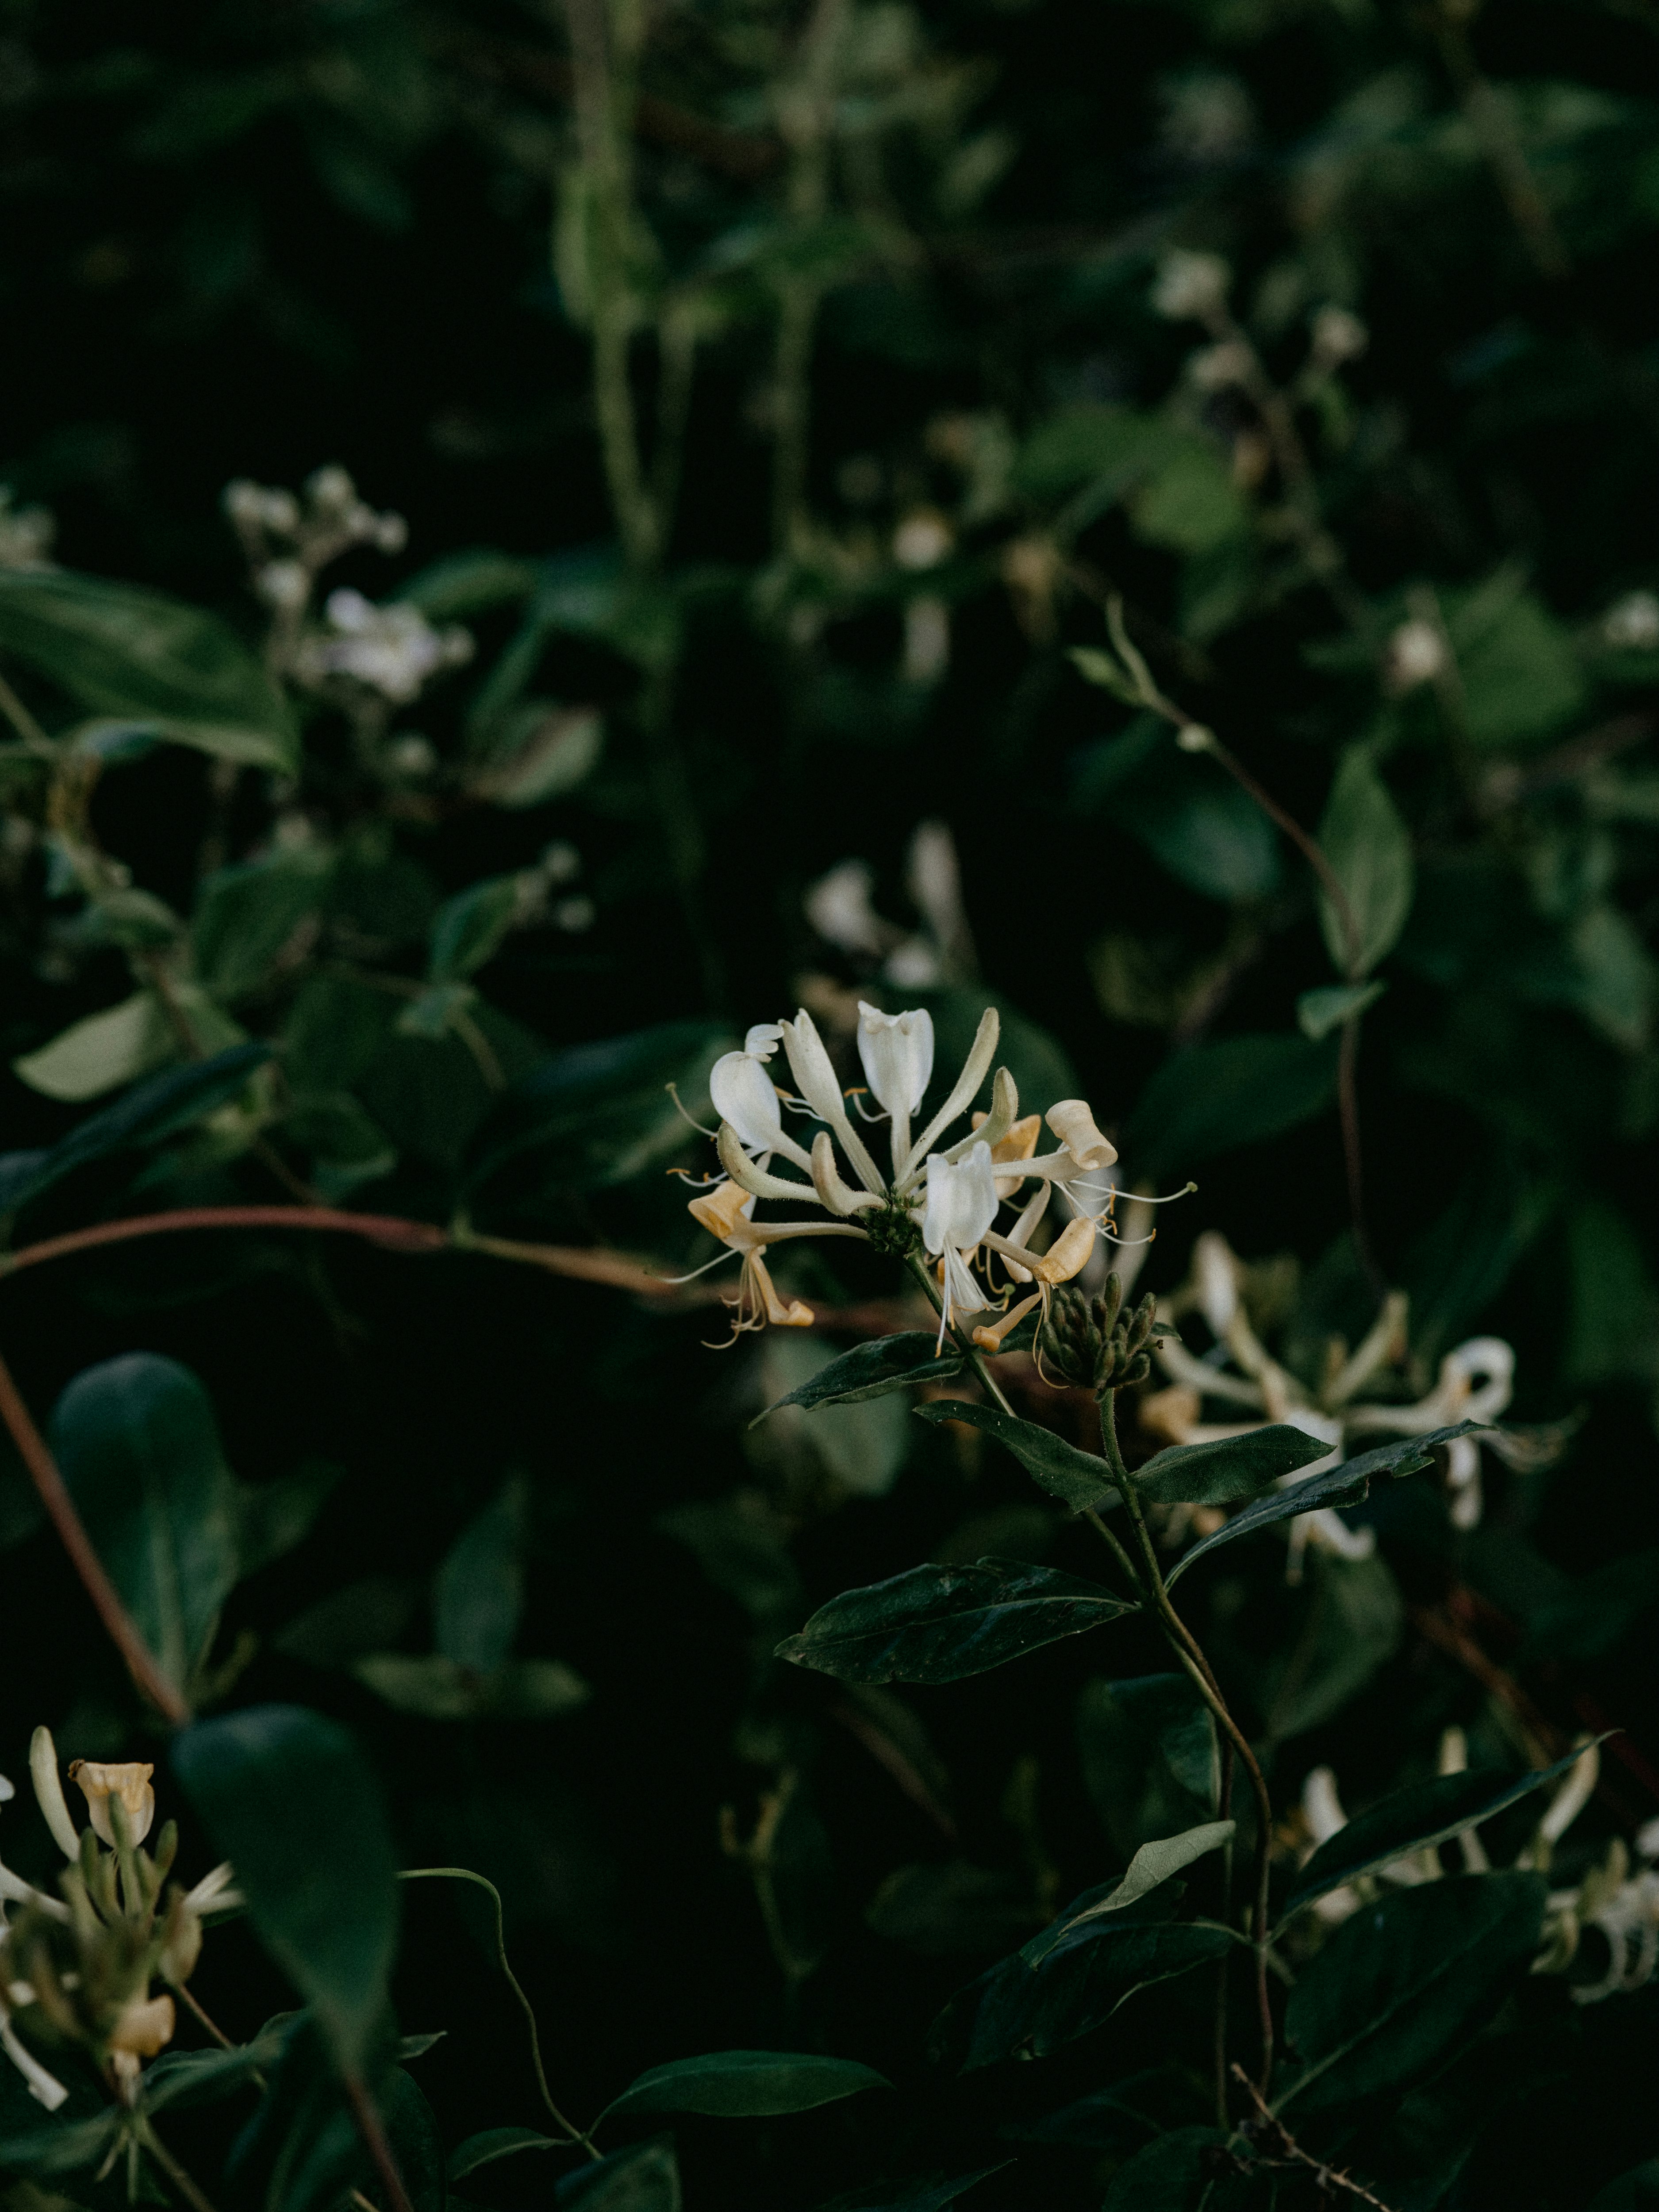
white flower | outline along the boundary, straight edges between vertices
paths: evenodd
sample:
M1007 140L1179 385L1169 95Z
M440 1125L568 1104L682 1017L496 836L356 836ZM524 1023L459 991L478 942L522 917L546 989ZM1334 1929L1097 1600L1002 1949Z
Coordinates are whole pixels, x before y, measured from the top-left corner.
M711 1102L722 1121L733 1127L747 1150L769 1154L782 1148L780 1103L776 1090L764 1064L771 1060L783 1035L781 1024L765 1024L750 1026L743 1048L726 1054L715 1061L708 1079Z
M1650 650L1659 645L1659 596L1645 589L1627 593L1607 611L1600 624L1604 641L1615 648Z
M1154 312L1168 319L1204 319L1224 307L1231 276L1225 260L1212 253L1178 249L1169 253L1161 263L1151 296Z
M1085 1264L1099 1225L1096 1210L1072 1199L1079 1215L1047 1254L1033 1254L1028 1244L1056 1185L1070 1194L1103 1188L1081 1180L1116 1158L1085 1101L1061 1101L1048 1115L1060 1149L1037 1158L1038 1115L1019 1119L1018 1090L1006 1068L995 1070L991 1109L952 1144L939 1140L971 1106L992 1073L1000 1024L994 1009L987 1009L955 1085L925 1127L913 1138L910 1128L933 1073L934 1037L931 1017L921 1008L891 1015L860 1001L857 1043L871 1093L890 1118L891 1171L884 1174L850 1117L835 1065L808 1013L751 1029L742 1050L721 1056L710 1079L711 1097L722 1118L715 1146L728 1182L691 1200L692 1215L745 1261L733 1334L770 1321L805 1326L811 1311L778 1299L759 1255L765 1245L802 1236L837 1235L865 1240L876 1232L884 1250L912 1257L923 1251L936 1262L945 1322L999 1302L975 1285L971 1270L981 1248L1000 1255L1015 1282L1037 1281L1042 1297ZM755 1219L756 1200L818 1207L829 1218ZM820 1122L809 1152L782 1127L784 1105ZM1036 1190L1006 1237L994 1230L1000 1209L1030 1183ZM767 1066L781 1037L796 1093L779 1093ZM806 1170L808 1182L771 1171L775 1155Z
M1370 333L1363 322L1345 307L1327 304L1317 310L1312 322L1312 350L1316 360L1322 367L1334 368L1364 353L1370 343Z
M1446 668L1448 657L1444 641L1437 626L1425 619L1414 618L1399 626L1389 640L1386 659L1386 678L1389 689L1401 694L1436 678Z
M471 635L456 626L436 631L416 608L397 603L378 607L354 589L342 588L331 592L325 605L331 634L320 632L305 640L295 661L300 674L313 682L342 675L379 692L393 703L406 704L415 699L431 676L470 659L473 648Z

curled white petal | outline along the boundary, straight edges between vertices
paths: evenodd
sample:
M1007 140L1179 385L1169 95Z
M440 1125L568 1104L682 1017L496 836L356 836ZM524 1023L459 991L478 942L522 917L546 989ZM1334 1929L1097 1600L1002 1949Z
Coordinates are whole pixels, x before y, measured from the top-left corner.
M66 2100L70 2091L25 2048L13 2027L9 2015L0 2011L0 2048L23 2077L32 2097L49 2112L55 2112Z
M29 1753L31 1777L40 1808L55 1842L70 1859L79 1857L79 1832L70 1815L64 1793L53 1740L49 1729L41 1724L33 1730Z
M1079 1167L1088 1171L1113 1164L1117 1158L1116 1150L1096 1126L1091 1109L1083 1099L1062 1100L1048 1109L1046 1118L1050 1129Z
M989 1146L981 1142L975 1143L962 1159L954 1163L936 1153L928 1158L923 1239L927 1249L937 1257L950 1249L973 1249L994 1223L999 1205Z
M745 1147L760 1152L778 1149L781 1133L780 1101L773 1081L760 1059L746 1049L726 1054L716 1060L709 1076L709 1097L722 1121L732 1127Z
M932 1074L934 1055L934 1035L932 1017L926 1010L911 1010L890 1016L862 1000L859 1006L858 1048L865 1074L876 1099L890 1114L912 1115L920 1104Z

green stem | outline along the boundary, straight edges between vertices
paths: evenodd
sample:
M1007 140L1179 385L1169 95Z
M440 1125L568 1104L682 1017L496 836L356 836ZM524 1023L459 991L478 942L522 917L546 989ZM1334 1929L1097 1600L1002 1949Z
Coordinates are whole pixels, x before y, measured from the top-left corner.
M531 2002L510 1966L505 1947L503 1907L499 1892L487 1879L470 1869L450 1866L400 1870L400 1880L451 1879L471 1883L486 1891L492 1899L495 1913L497 1961L524 2014L527 2024L533 2068L541 2097L548 2110L571 2143L580 2143L594 2160L601 2157L589 2134L579 2129L560 2109L551 2095L544 2068L537 2021Z
M1246 1768L1255 1800L1258 1831L1258 1874L1251 1936L1255 1951L1258 2008L1262 2049L1261 2081L1264 2096L1271 2082L1274 2051L1274 2032L1267 1985L1267 1955L1272 1811L1265 1779L1249 1744L1235 1721L1200 1646L1175 1609L1162 1574L1140 1502L1122 1458L1116 1437L1111 1393L1101 1401L1101 1426L1106 1460L1123 1501L1141 1558L1145 1585L1169 1643Z
M178 2191L193 2209L193 2212L216 2212L213 2204L186 2170L161 2141L148 2117L141 2114L137 2120L137 2131L142 2145Z

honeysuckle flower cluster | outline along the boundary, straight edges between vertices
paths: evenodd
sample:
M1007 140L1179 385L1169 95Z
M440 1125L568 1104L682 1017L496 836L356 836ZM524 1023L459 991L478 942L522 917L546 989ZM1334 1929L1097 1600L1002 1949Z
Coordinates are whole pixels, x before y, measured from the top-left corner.
M1323 1472L1373 1440L1420 1434L1463 1421L1491 1424L1510 1405L1516 1360L1510 1346L1494 1336L1470 1339L1444 1356L1433 1388L1413 1401L1374 1395L1395 1384L1407 1350L1407 1301L1399 1291L1386 1295L1373 1326L1357 1348L1335 1348L1318 1383L1311 1388L1273 1357L1251 1323L1244 1296L1250 1273L1218 1232L1206 1232L1197 1239L1188 1281L1158 1304L1158 1320L1173 1325L1195 1312L1203 1318L1216 1347L1206 1358L1196 1355L1176 1334L1165 1336L1156 1352L1170 1385L1141 1402L1140 1420L1159 1437L1182 1443L1220 1440L1273 1422L1297 1426L1330 1446L1328 1457L1282 1480L1286 1489ZM1453 1525L1471 1529L1482 1517L1482 1449L1493 1449L1511 1466L1543 1464L1556 1447L1552 1438L1495 1431L1455 1438L1446 1449L1444 1478ZM1350 1528L1334 1510L1296 1516L1290 1524L1289 1580L1297 1581L1309 1544L1350 1559L1369 1557L1376 1546L1372 1530ZM1205 1419L1206 1401L1232 1418ZM1205 1510L1188 1508L1188 1521Z
M310 631L299 643L294 657L294 673L301 683L318 688L331 678L346 678L399 706L413 702L433 676L470 660L474 648L471 635L459 625L435 629L416 606L396 603L377 605L355 589L341 588L331 592L325 605L326 628Z
M0 2047L33 2097L50 2112L62 2105L70 2092L17 2033L19 2017L33 2039L82 2048L104 2069L118 2094L130 2100L143 2064L171 2041L176 2025L173 1996L149 1988L155 1977L181 1988L195 1968L205 1918L240 1905L229 1864L221 1864L189 1891L167 1881L178 1845L176 1825L164 1826L152 1856L141 1848L153 1825L155 1808L150 1763L73 1761L67 1771L85 1798L90 1826L82 1831L70 1815L50 1732L40 1727L30 1745L31 1777L42 1817L66 1862L57 1878L58 1897L34 1887L0 1862ZM11 1784L0 1777L0 1802L15 1795Z
M999 1307L1001 1318L972 1332L980 1348L995 1353L1018 1320L1081 1269L1109 1220L1115 1188L1101 1176L1117 1158L1085 1101L1072 1098L1024 1117L1014 1079L1006 1067L994 1067L1000 1026L995 1010L987 1010L963 1065L943 1103L919 1131L913 1129L934 1069L934 1025L925 1009L889 1014L860 1000L856 1042L866 1084L851 1095L870 1137L860 1133L827 1048L808 1013L750 1028L742 1048L722 1055L710 1073L710 1097L721 1121L714 1138L722 1175L689 1202L694 1218L743 1261L732 1337L766 1326L809 1327L815 1317L807 1304L780 1297L766 1266L769 1249L803 1237L853 1238L927 1272L940 1309L939 1341L952 1325ZM1057 1188L1071 1200L1075 1216L1044 1252L1031 1244ZM992 1077L992 1107L948 1144L945 1135L970 1107ZM757 1203L813 1207L814 1212L777 1220L757 1218ZM784 1127L785 1112L803 1119L810 1143ZM781 1088L775 1064L781 1048L793 1087ZM886 1167L871 1149L884 1121ZM1003 1210L1018 1201L1016 1218L999 1228ZM1045 1121L1054 1147L1039 1153ZM775 1171L776 1160L800 1171L793 1177ZM1010 1308L1013 1291L1029 1285L1031 1291Z

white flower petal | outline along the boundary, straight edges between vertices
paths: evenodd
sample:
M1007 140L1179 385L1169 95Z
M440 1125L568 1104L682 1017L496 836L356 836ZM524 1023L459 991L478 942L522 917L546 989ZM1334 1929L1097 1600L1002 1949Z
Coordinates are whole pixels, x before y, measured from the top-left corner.
M860 1060L872 1093L889 1114L912 1115L920 1103L932 1074L934 1054L934 1034L931 1015L924 1010L911 1010L890 1016L860 1000L858 1044Z
M710 1098L721 1120L730 1125L745 1146L757 1151L778 1150L781 1133L781 1109L775 1088L762 1061L747 1050L729 1052L715 1061L709 1078Z
M952 1163L939 1154L930 1155L927 1165L927 1200L922 1238L928 1251L938 1256L948 1249L960 1250L975 1247L994 1222L999 1205L989 1147L981 1141L972 1146L962 1160Z

